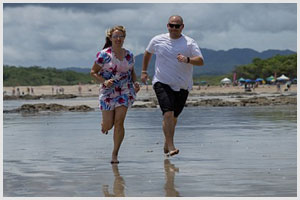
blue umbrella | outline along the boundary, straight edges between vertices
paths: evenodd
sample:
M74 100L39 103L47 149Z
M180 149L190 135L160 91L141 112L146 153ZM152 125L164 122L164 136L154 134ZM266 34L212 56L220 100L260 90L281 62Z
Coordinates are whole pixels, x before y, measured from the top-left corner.
M261 78L260 78L258 78L257 77L256 82L261 82L265 80Z
M250 79L246 79L245 82L247 83L251 83L256 82Z

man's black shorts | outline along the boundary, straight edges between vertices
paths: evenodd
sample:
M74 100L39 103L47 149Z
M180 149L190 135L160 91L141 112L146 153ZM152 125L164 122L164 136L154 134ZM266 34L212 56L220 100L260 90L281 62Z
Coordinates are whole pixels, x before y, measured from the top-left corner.
M164 84L160 82L156 82L153 87L155 92L161 109L163 113L163 114L168 111L174 111L174 116L177 118L182 111L184 107L189 93L188 90L181 89L180 91L176 91L172 90L170 86L166 84Z

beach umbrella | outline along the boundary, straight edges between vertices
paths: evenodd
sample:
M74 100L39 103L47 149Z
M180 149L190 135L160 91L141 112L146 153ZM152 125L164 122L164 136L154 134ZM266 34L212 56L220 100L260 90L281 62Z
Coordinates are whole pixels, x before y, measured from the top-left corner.
M246 79L245 82L248 83L255 83L255 81L250 79Z
M265 80L261 78L257 78L255 81L257 82L261 82Z
M271 76L266 79L267 81L271 81L275 79L273 78L275 77Z
M243 78L241 78L237 81L241 82L245 82L245 79Z
M273 76L269 76L271 77L266 78L266 81L269 83L275 82L275 80Z
M280 81L285 81L289 80L288 76L287 78L283 73L281 76L276 79Z
M232 81L228 78L223 78L220 82L220 83L225 84L230 84L231 82Z
M200 85L203 85L208 84L206 83L208 82L204 81L199 82L202 84Z

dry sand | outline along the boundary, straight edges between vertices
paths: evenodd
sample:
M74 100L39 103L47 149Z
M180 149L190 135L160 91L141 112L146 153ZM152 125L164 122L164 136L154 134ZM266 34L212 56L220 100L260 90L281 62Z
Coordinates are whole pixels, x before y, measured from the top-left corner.
M77 86L79 85L65 86L52 86L48 85L44 86L33 86L35 87L27 86L22 86L18 87L21 94L28 94L27 88L33 88L34 92L34 95L43 95L41 94L48 95L55 94L59 93L59 89L62 88L64 89L64 94L73 94L79 96L98 96L99 92L99 87L98 83L93 85L85 85ZM235 93L245 93L244 87L240 87L236 86L236 87L231 86L227 87L213 86L206 87L202 86L199 90L199 86L194 86L190 94L193 95L203 95L208 94L206 95L214 94L219 95L217 94L223 95ZM258 94L269 94L278 93L275 85L262 85L251 92ZM149 85L147 91L147 86L143 85L140 92L139 91L138 96L143 96L148 93L150 95L154 94L152 87ZM13 87L4 87L2 91L8 95L12 94ZM289 92L296 93L297 91L297 85L292 84ZM286 87L285 85L281 85L281 92L283 92ZM79 87L81 87L81 92L79 92ZM33 94L30 92L31 96ZM14 88L17 89L17 87Z

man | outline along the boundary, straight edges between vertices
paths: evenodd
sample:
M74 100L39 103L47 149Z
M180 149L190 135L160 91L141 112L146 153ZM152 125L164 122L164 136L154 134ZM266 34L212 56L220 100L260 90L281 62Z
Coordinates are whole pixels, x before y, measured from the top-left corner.
M148 45L144 54L141 77L141 81L145 83L148 77L147 70L152 54L156 54L155 73L152 82L159 104L163 114L163 130L165 138L164 153L171 157L179 153L179 149L176 149L173 140L178 116L182 111L188 96L189 91L192 89L193 81L193 66L203 66L203 57L199 47L193 39L181 33L184 27L182 16L174 15L169 18L167 26L169 33L161 34L154 37Z

